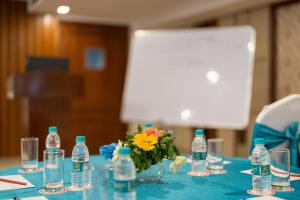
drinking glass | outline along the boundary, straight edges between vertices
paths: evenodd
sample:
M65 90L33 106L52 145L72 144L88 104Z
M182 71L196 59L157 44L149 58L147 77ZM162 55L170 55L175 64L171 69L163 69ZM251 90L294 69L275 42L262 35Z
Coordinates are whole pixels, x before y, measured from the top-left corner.
M46 192L56 192L60 191L64 189L64 179L63 181L64 173L64 157L65 153L64 150L58 149L47 149L49 150L44 150L43 154L44 156L44 166L43 181L43 185Z
M289 149L279 148L274 148L270 150L271 167L272 181L272 186L275 190L280 191L286 191L290 189L290 151Z
M24 137L26 138L21 138L21 170L24 172L33 172L38 169L38 147L39 139L35 137Z
M224 171L223 169L224 153L224 139L214 138L212 139L208 139L207 142L208 147L207 154L207 167L209 171L210 169L210 173L216 173L216 174L225 172Z
M109 188L112 188L109 184L108 169L102 164L98 164L94 165L88 165L84 166L84 172L85 174L89 174L89 176L84 176L84 182L89 184L87 184L84 188L83 193L83 200L95 199L99 199L108 200L110 195L109 194L113 191Z

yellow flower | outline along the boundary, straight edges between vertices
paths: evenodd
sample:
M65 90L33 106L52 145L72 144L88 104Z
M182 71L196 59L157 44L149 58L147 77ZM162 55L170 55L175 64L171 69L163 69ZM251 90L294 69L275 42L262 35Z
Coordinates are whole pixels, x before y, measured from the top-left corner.
M134 140L133 144L142 149L146 151L149 151L154 149L155 148L155 144L158 142L157 138L153 135L148 135L145 133L139 133L134 136Z

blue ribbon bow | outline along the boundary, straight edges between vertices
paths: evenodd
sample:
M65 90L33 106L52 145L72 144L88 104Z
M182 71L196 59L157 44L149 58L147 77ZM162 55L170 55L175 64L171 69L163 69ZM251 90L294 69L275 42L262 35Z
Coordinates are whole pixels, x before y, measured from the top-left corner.
M297 134L299 122L293 122L286 128L284 132L281 132L271 128L265 125L257 123L254 124L253 133L253 138L251 146L251 152L250 150L251 153L254 147L253 141L254 143L254 138L264 138L265 140L265 146L268 150L269 149L273 148L286 141L289 141L291 156L291 165L295 167L299 167L299 153L298 144L300 140L300 135L298 134Z

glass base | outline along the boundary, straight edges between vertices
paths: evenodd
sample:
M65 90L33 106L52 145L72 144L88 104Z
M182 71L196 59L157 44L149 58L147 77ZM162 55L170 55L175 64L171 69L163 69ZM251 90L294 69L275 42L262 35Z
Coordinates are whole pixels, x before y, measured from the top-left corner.
M290 187L290 183L288 182L278 181L276 182L272 182L272 187L275 191L280 192L290 192L294 191L294 188Z
M157 163L159 164L153 165L148 169L137 174L137 181L141 183L147 183L160 182L163 177L165 172L164 168L161 163Z
M227 172L227 171L223 169L215 170L210 170L212 169L209 170L210 174L226 174Z
M31 168L33 169L25 168L24 169L22 168L18 170L19 173L23 173L27 174L34 173L38 173L44 170L42 169L44 168Z
M144 183L151 182L149 183L154 182L158 182L162 179L159 177L153 176L149 176L147 177L143 177L137 178L137 181L143 183Z
M84 190L86 188L84 187L77 187L69 186L66 188L70 191L79 192Z
M210 174L208 170L204 170L206 171L189 171L187 174L190 176L208 176Z
M275 194L275 190L272 189L268 192L263 193L252 189L250 189L246 191L248 192L246 193L257 196L261 196L274 195Z
M47 188L43 188L39 190L39 193L44 194L61 194L66 192L67 190L68 192L68 188L67 187L64 187L60 188L50 188L52 189Z

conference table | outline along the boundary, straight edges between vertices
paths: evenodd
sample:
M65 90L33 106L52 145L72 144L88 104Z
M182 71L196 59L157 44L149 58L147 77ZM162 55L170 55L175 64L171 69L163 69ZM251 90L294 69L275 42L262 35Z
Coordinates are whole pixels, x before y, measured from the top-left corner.
M226 158L225 160L230 161L230 164L224 165L227 172L226 174L218 175L210 175L206 177L193 177L186 174L191 168L191 163L185 163L179 173L173 175L169 170L170 161L165 160L163 163L166 172L161 182L155 183L137 183L136 188L137 200L156 200L160 199L183 200L200 200L198 199L209 200L211 199L216 200L232 200L246 199L256 196L249 195L246 191L251 188L251 175L242 173L239 171L250 169L251 167L251 161L245 158ZM4 191L0 191L0 199L6 199L16 197L25 197L40 196L39 189L43 188L43 172L31 174L21 174L37 187L17 190ZM275 196L283 199L294 200L300 200L300 180L298 181L292 181L291 186L295 188L295 192L286 192L276 193ZM82 192L68 191L62 194L50 195L42 195L50 199L70 199L74 200L78 199L82 199ZM70 185L71 159L66 157L65 162L65 167L64 180L66 186ZM5 175L12 175L19 174L18 171L19 167L16 167L0 171L0 176ZM90 156L90 164L101 162L99 156ZM300 169L292 167L291 172L300 173ZM42 167L42 162L40 164Z

